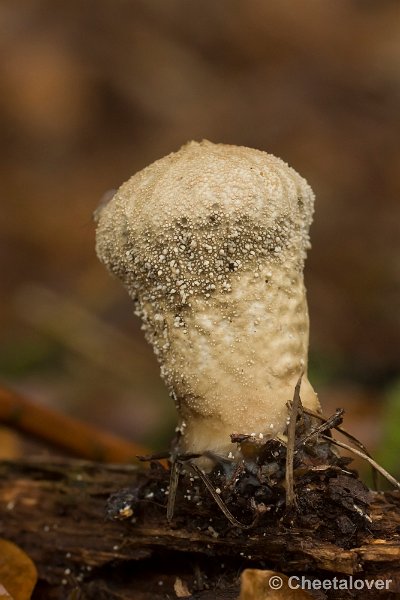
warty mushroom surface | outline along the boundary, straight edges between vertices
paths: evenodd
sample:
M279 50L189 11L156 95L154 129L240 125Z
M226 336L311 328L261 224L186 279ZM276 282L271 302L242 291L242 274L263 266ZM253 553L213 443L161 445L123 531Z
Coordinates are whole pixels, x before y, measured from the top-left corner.
M232 433L256 434L261 440L284 432L288 416L287 402L291 400L297 380L302 372L301 397L303 406L319 411L319 401L307 377L309 322L303 272L313 211L314 195L306 180L280 159L268 153L250 148L202 141L189 143L140 171L123 184L110 201L99 211L96 248L99 258L127 289L143 322L143 329L161 365L161 373L176 404L179 416L180 448L182 452L214 452L232 458L238 456L237 446L229 440Z

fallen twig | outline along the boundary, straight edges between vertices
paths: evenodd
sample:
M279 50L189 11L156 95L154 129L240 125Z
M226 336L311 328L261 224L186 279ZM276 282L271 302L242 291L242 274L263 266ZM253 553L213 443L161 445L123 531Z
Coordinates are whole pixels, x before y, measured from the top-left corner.
M69 416L35 403L29 399L13 391L0 388L0 422L16 430L34 437L38 440L52 445L74 456L84 459L109 463L122 463L137 462L137 455L149 454L148 449L80 421Z

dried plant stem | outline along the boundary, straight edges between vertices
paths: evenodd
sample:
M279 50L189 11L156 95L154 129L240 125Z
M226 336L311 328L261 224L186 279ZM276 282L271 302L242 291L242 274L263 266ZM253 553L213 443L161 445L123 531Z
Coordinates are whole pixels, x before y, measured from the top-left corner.
M333 424L332 427L352 441L359 447L361 451L365 453L368 457L370 455L366 447L354 436L342 427L337 424ZM307 414L318 419L324 423L327 423L334 419L340 410L342 415L344 413L344 409L338 409L333 417L327 418L318 413L307 408L303 407L303 411Z
M293 470L293 465L295 449L296 435L296 425L299 408L301 408L300 390L301 382L303 374L301 374L295 388L291 410L288 431L286 462L286 507L291 509L295 504L294 481Z
M254 526L254 522L248 525L242 523L235 518L229 510L226 505L221 498L214 488L213 484L208 477L198 466L193 463L188 463L188 467L202 480L208 490L218 506L226 517L230 523L236 527L243 529L249 529Z
M171 466L170 477L169 492L167 506L167 519L169 522L172 521L175 506L176 496L179 481L179 477L181 470L181 463L177 460L173 460Z
M355 437L337 423L332 425L333 428L353 442L364 454L371 458L372 458L366 447ZM320 414L313 411L309 409L303 408L304 412L309 415L314 417L320 420L326 424L335 417L338 411L336 411L335 415L329 419L327 419ZM371 464L372 470L372 479L374 488L378 490L377 473L380 471L376 470Z
M353 453L366 461L394 486L400 489L400 483L373 459L369 456L363 452L345 443L335 439L322 434L321 438L322 437L331 443L332 443Z
M302 438L296 442L296 449L314 437L319 435L325 431L330 429L335 428L342 422L342 416L344 413L344 409L337 409L334 415L328 419L323 421L320 425L314 428L306 435ZM304 412L307 412L304 408Z

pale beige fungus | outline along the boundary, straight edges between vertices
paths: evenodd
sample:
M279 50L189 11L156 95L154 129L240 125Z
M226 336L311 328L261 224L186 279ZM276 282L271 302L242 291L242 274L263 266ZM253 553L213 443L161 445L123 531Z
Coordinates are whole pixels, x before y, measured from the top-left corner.
M142 319L146 337L152 345L161 365L161 373L176 402L179 413L182 451L209 451L237 457L237 449L230 441L230 433L254 433L261 438L284 432L288 413L286 402L292 398L296 381L303 370L306 374L309 324L303 276L303 266L309 244L308 230L312 219L314 195L307 182L279 158L258 150L203 141L188 143L179 150L155 162L129 179L100 212L97 233L97 251L101 260L124 283L136 305L136 312ZM301 396L304 406L319 410L318 399L305 374L302 381Z

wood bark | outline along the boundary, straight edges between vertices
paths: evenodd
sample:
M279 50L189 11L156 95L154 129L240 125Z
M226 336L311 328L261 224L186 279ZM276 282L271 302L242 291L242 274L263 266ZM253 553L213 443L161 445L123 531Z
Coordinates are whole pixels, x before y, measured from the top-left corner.
M151 492L134 507L132 517L122 521L105 519L107 497L118 490L129 487L132 491L147 485L159 485L160 472L127 465L110 465L74 460L30 460L0 463L0 536L16 543L32 558L38 569L41 582L37 597L106 598L174 598L177 577L189 582L195 598L238 598L238 572L247 566L271 568L284 572L321 573L379 577L393 579L391 590L400 592L400 492L374 492L370 515L372 520L370 530L364 533L356 546L345 549L317 538L311 530L287 527L286 531L273 526L263 531L241 530L230 526L218 534L211 515L200 514L202 507L190 506L190 511L179 513L170 525L166 519L164 506L154 500ZM209 528L197 527L197 517L210 522ZM215 521L225 518L215 505ZM64 590L64 596L58 596L54 590Z

